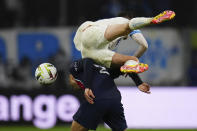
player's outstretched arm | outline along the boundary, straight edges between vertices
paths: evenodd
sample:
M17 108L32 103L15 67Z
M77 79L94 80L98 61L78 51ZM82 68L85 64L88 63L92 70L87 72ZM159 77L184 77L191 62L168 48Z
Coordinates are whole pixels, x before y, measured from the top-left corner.
M138 49L135 53L134 56L138 58L141 57L148 48L148 44L146 40L140 30L135 30L130 33L130 37L139 44L139 48Z

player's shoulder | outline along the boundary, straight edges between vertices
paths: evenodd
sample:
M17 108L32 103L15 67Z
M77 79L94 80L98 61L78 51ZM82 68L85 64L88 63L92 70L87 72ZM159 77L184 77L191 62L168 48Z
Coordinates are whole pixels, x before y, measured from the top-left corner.
M82 59L74 60L70 65L70 70L71 74L73 72L79 72L83 71L84 66L89 66L94 64L95 62L90 58L84 58Z
M77 59L79 60L74 60L70 65L69 69L70 73L74 75L75 74L81 71L82 71L83 67L83 59Z

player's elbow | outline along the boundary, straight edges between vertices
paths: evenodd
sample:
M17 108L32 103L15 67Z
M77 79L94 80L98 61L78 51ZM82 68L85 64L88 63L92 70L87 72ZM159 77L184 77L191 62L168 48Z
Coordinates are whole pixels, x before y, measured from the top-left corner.
M148 48L148 43L146 42L145 41L142 45L142 46L146 51Z

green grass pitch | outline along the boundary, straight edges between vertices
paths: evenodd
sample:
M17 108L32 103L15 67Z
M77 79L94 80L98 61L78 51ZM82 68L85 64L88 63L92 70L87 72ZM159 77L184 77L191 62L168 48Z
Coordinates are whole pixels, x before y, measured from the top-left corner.
M67 126L58 126L51 129L44 129L46 130L36 128L31 126L9 126L11 127L7 126L0 126L0 131L70 131L70 128ZM126 131L197 131L197 129L129 129ZM112 131L109 129L107 129L101 126L99 127L98 127L97 131Z

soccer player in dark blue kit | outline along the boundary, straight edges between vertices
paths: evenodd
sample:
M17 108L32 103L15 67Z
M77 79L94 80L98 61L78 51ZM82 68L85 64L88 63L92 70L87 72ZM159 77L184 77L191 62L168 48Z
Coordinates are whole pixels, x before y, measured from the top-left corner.
M75 61L71 64L70 71L70 83L73 87L77 88L81 88L85 90L84 95L87 101L83 102L80 107L76 113L73 117L73 122L71 128L72 131L82 131L95 130L102 119L113 131L126 131L127 126L124 114L124 110L121 101L121 95L115 84L114 79L122 75L119 68L115 69L107 68L103 66L96 64L91 58L86 58ZM150 86L147 84L142 82L136 73L131 73L127 75L129 75L134 81L138 87L141 92L150 93Z

